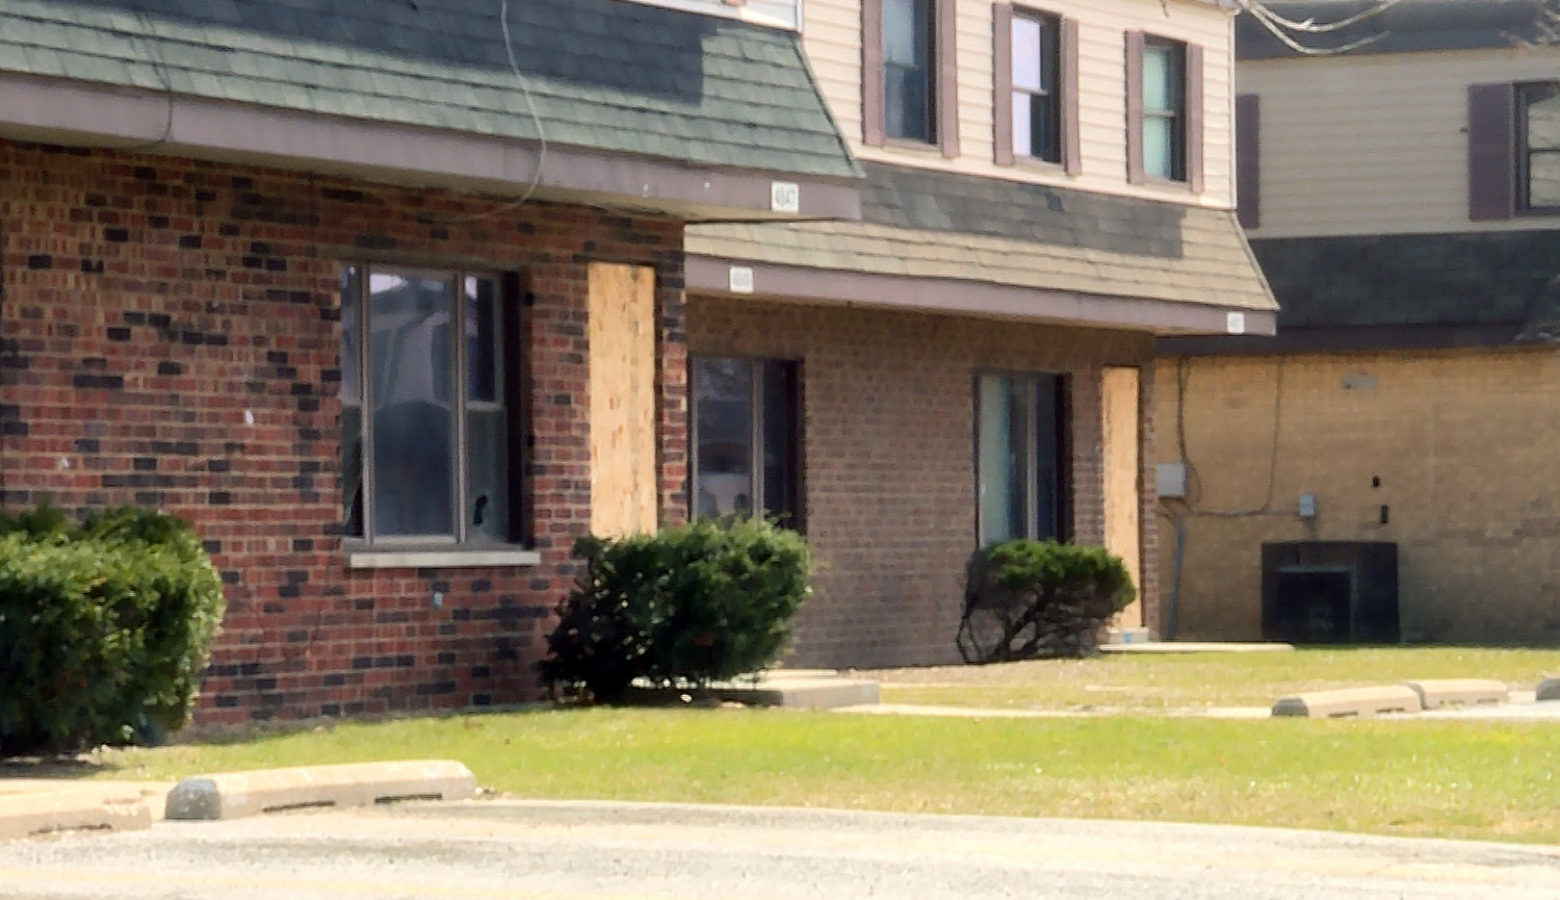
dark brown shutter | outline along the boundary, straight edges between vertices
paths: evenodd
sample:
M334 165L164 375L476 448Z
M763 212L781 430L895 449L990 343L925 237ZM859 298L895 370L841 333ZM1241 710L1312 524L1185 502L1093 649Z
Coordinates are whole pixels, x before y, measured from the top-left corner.
M994 78L994 162L998 165L1010 165L1014 164L1013 139L1012 63L1012 37L1013 9L1011 3L995 3L993 9L994 33L993 56Z
M1079 79L1079 23L1073 19L1062 19L1060 23L1059 47L1060 55L1060 73L1061 131L1062 153L1066 174L1075 176L1081 174L1082 166L1079 103L1080 84Z
M1235 110L1235 132L1237 211L1240 224L1249 230L1260 227L1260 96L1255 94L1237 95Z
M959 117L957 83L957 20L955 0L934 0L937 33L936 114L937 137L944 157L955 158L960 155L959 138Z
M1143 58L1145 41L1143 32L1130 31L1125 34L1126 129L1127 175L1129 183L1137 184L1146 181L1144 159L1143 134Z
M1469 178L1469 215L1471 220L1482 221L1510 219L1515 211L1515 94L1512 84L1471 85L1468 90Z
M1192 193L1201 193L1204 189L1204 52L1202 46L1189 44L1185 49L1185 84L1186 138L1185 157L1187 182Z
M883 146L885 142L885 66L884 61L882 0L862 0L862 112L863 142L869 146Z

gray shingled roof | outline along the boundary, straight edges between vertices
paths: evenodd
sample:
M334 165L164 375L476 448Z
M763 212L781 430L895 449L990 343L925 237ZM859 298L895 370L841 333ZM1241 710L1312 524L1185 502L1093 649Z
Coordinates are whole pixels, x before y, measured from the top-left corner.
M1152 299L1225 308L1272 312L1276 306L1232 212L1007 181L867 163L863 191L863 221L745 225L723 224L689 226L685 237L688 255L840 271L959 280L1105 296Z
M0 0L0 71L65 78L324 114L525 140L539 137L520 82L510 68L500 23L500 0ZM612 0L508 0L511 42L550 142L720 166L846 179L859 175L803 60L796 34L730 20Z
M1538 26L1541 13L1539 0L1405 0L1368 19L1337 31L1316 34L1294 35L1306 46L1321 49L1340 48L1368 38L1370 42L1349 52L1353 54L1390 53L1509 47L1547 39ZM1299 22L1312 19L1321 24L1341 21L1377 5L1378 0L1271 0L1269 5L1275 13ZM1240 59L1265 59L1297 56L1250 15L1241 15L1237 21L1237 54Z
M1480 234L1420 235L1268 239L1253 242L1253 247L1283 306L1278 329L1358 328L1365 327L1510 325L1513 333L1551 332L1560 326L1560 231L1530 231Z

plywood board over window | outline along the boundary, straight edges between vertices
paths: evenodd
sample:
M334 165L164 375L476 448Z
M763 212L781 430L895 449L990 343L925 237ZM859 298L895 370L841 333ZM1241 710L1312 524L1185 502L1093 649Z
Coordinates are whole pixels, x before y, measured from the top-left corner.
M1140 372L1134 367L1105 367L1102 388L1105 537L1106 549L1123 560L1131 576L1133 584L1141 590L1140 451ZM1138 598L1116 620L1120 627L1139 627L1144 624L1142 604Z
M648 267L593 262L589 271L589 379L591 446L591 533L603 537L655 531L657 523L656 497L654 271Z

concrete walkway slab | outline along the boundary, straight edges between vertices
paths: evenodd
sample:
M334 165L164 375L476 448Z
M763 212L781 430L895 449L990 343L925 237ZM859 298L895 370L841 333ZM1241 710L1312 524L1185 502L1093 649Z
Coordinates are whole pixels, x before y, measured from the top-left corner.
M765 672L757 678L715 683L697 696L723 702L733 702L749 705L792 709L823 710L879 703L879 685L874 681L841 674L832 670L781 670ZM631 688L630 698L642 702L671 704L694 696L694 692L673 688L640 687Z
M1101 644L1100 651L1110 654L1172 654L1195 653L1250 653L1289 652L1295 649L1292 644L1271 642L1253 643L1218 642L1142 642L1142 643Z

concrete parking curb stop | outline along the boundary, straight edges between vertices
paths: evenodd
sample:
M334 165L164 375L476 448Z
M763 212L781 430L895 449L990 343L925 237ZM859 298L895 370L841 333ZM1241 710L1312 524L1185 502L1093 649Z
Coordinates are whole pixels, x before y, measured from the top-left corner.
M151 827L154 818L150 807L138 791L127 789L102 791L77 787L64 787L33 792L11 793L0 797L0 841L64 831L81 830L136 830Z
M1388 713L1417 712L1424 708L1420 695L1407 685L1390 685L1349 688L1305 693L1279 699L1272 708L1272 716L1322 718L1345 717L1369 717Z
M1535 694L1536 701L1551 701L1560 700L1560 678L1551 678L1544 681L1538 685Z
M1439 709L1450 706L1468 706L1502 704L1510 701L1510 692L1504 683L1492 680L1470 679L1412 680L1405 684L1418 694L1425 710Z
M231 819L267 812L316 807L347 807L402 800L453 800L474 797L477 788L475 776L460 762L441 760L406 761L302 767L202 775L184 779L167 795L166 818L172 820L206 820Z

